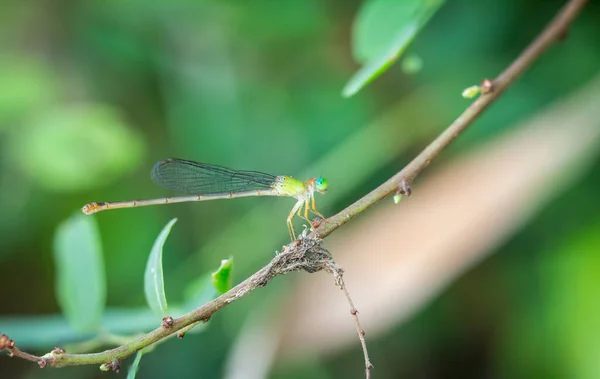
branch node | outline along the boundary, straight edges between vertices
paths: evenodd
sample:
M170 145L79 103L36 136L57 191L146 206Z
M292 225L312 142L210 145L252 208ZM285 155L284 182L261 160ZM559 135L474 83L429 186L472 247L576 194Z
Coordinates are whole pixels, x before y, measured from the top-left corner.
M9 349L9 350L14 348L15 344L14 340L10 339L6 334L1 334L0 337L0 350Z
M398 187L397 194L400 195L406 195L407 197L411 195L412 191L411 185L410 184L407 180L406 178L402 178Z
M102 364L100 367L100 370L103 371L113 371L117 373L119 373L120 369L120 365L119 361L115 359L110 362Z
M494 87L493 83L490 79L486 78L481 82L481 86L480 86L482 95L483 94L487 94L490 93L494 91Z
M313 230L319 227L319 226L326 220L318 216L316 216L311 222Z
M167 329L171 328L174 324L174 319L170 316L166 316L162 318L161 326L166 329Z
M565 41L569 36L569 30L568 28L564 28L566 29L562 30L558 36L558 40L561 42Z
M42 368L46 367L47 363L47 360L43 359L41 359L37 361L38 364L40 368Z

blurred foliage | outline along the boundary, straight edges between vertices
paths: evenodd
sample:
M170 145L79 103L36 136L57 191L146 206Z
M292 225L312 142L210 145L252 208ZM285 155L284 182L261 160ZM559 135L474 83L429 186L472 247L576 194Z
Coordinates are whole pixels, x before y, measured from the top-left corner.
M134 361L130 368L129 368L127 376L127 379L134 379L137 373L138 368L140 362L143 355L143 351L141 350L137 352L137 353Z
M149 181L149 172L155 161L173 156L240 168L301 177L326 176L332 187L326 197L317 198L320 212L331 216L396 172L469 104L459 94L465 88L497 73L510 63L554 15L564 1L516 0L446 1L424 25L406 52L421 59L420 71L408 77L402 65L395 65L349 100L339 94L360 63L353 61L353 26L369 2L346 0L279 2L261 0L251 2L182 0L53 2L8 0L0 3L0 263L5 291L0 291L0 332L8 332L23 345L49 347L77 334L80 342L92 336L79 333L58 314L63 300L53 292L65 264L57 267L52 259L54 233L86 202L124 200L167 195ZM598 189L600 185L600 162L596 162L592 172L499 249L497 254L471 271L410 322L369 343L378 378L411 377L597 377L598 329L592 321L600 317L596 292L598 273ZM100 323L111 334L151 329L157 322L145 304L143 286L144 267L157 232L176 215L180 221L172 231L163 260L167 294L173 315L214 293L210 273L224 257L236 257L234 284L263 265L287 238L285 218L292 204L290 199L249 199L141 208L96 214L105 265L107 309ZM500 135L543 106L586 83L600 68L599 3L591 1L560 48L553 48L451 147L445 158ZM291 279L280 279L276 285L223 310L200 335L164 344L141 361L138 377L220 377L230 347L251 309L275 305ZM326 359L307 358L302 366L279 365L271 376L300 378L359 377L354 364L361 353L355 347ZM97 367L42 370L27 363L1 357L2 378L98 377ZM159 352L161 359L148 359Z
M33 182L44 188L61 192L77 191L97 187L102 184L110 183L140 163L142 157L143 145L139 138L126 127L112 109L94 104L76 105L47 112L42 112L12 135L9 141L11 157L22 157L13 161L14 166L30 177Z
M364 3L356 17L355 24L353 28L353 54L356 60L365 64L349 81L343 89L343 94L348 97L354 95L364 86L382 74L399 58L412 42L418 33L444 2L444 0L405 0L401 1L387 0L369 0ZM401 67L407 67L406 63Z
M98 331L100 324L100 319L104 311L106 289L101 245L96 221L82 214L78 213L59 225L55 237L54 246L55 266L57 271L56 278L57 299L61 307L62 312L68 320L78 331L83 332Z

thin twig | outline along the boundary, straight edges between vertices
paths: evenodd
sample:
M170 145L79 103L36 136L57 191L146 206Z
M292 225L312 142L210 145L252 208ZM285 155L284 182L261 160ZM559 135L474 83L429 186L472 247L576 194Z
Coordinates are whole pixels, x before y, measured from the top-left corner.
M504 90L508 87L524 72L555 42L564 37L570 24L588 0L570 0L546 27L508 68L490 83L486 80L486 86L487 92L474 102L449 126L415 158L399 172L371 192L337 214L329 218L313 231L313 235L324 238L353 218L384 198L392 194L405 191L424 168L463 131L491 104L497 99Z
M370 379L371 375L371 371L374 367L370 361L368 350L366 345L365 334L364 330L361 325L358 316L358 311L355 307L343 279L343 269L335 264L333 261L330 261L328 267L324 269L333 275L336 284L344 293L350 307L350 312L353 317L355 323L358 336L360 341L364 356L366 379Z
M68 365L101 364L106 368L118 370L120 361L142 349L175 333L184 331L195 324L206 321L218 310L259 287L265 286L273 277L292 271L301 269L317 271L326 268L331 262L330 257L326 255L320 247L320 239L327 236L354 217L382 199L394 193L401 192L409 193L411 184L420 172L448 145L478 117L509 86L553 43L566 34L568 27L588 0L570 0L544 30L510 66L494 80L485 82L486 93L465 110L459 117L402 170L371 192L339 213L323 222L308 237L288 245L283 253L277 256L266 266L226 293L211 301L163 326L119 347L99 353L85 354L68 354L58 348L43 356L39 357L23 352L16 347L14 342L4 335L0 335L0 349L8 349L12 356L34 361L43 366L48 365L59 367ZM364 334L349 296L345 291L351 306L365 355L366 373L369 378L371 365L368 356L364 339Z

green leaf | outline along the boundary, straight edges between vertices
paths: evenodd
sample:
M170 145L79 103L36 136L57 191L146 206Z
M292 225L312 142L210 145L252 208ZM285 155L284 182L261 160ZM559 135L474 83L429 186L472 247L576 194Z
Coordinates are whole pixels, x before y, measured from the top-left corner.
M144 284L146 300L150 308L155 312L164 315L167 309L167 302L164 287L164 283L162 261L163 246L170 232L172 227L177 220L175 217L163 228L155 241L149 256L145 272Z
M217 291L221 294L225 293L231 288L232 284L232 279L231 275L233 260L233 258L229 258L221 261L221 264L218 270L212 273L212 284Z
M141 160L145 147L139 135L130 129L117 109L102 104L88 103L89 104L71 105L38 112L27 120L21 128L11 129L9 145L10 156L15 157L14 164L39 185L50 190L64 192L77 191L107 184L137 166Z
M353 29L353 52L356 60L365 65L352 77L343 89L343 96L348 97L354 95L363 87L387 70L403 53L433 14L438 10L445 0L372 0L366 2L360 10Z
M85 216L79 212L58 226L54 239L54 255L57 274L56 283L56 292L58 301L63 313L73 327L81 332L96 330L99 326L101 317L104 310L106 293L104 266L98 229L94 218Z
M143 354L143 350L139 350L136 355L135 359L129 370L127 375L127 379L134 379L136 375L141 358Z

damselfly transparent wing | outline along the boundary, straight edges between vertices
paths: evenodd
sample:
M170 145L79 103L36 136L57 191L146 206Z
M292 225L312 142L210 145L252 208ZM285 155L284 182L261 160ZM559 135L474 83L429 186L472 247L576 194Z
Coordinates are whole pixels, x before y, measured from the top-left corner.
M269 189L276 182L276 176L260 172L252 171L234 170L219 166L192 161L172 158L158 162L153 168L151 174L152 180L157 184L163 187L191 195L202 194L234 193L254 190Z

